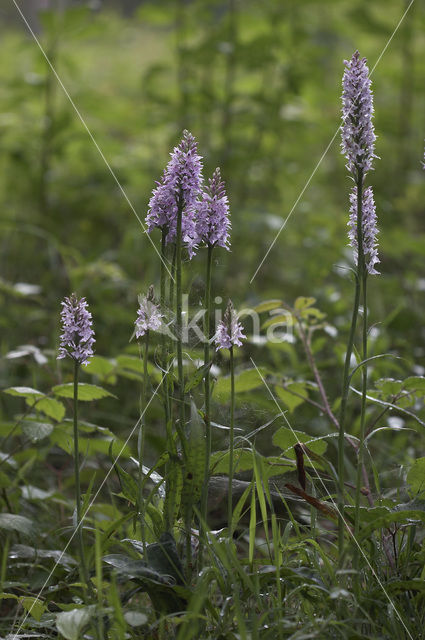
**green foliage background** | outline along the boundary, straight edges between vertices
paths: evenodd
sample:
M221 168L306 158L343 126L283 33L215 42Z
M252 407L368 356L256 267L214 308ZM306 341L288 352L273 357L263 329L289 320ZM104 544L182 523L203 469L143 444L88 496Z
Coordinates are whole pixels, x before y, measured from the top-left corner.
M256 0L148 0L138 3L54 3L38 14L22 2L22 9L60 79L60 83L11 2L0 6L4 20L0 28L0 387L31 386L44 392L73 378L70 362L56 362L61 299L73 291L87 298L95 321L97 357L83 374L84 381L105 386L114 397L81 404L81 454L88 457L81 476L84 487L110 470L109 448L112 440L116 454L138 419L142 370L138 346L130 342L139 293L159 282L159 259L142 226L151 192L185 127L198 138L207 178L218 165L227 184L232 216L232 251L215 251L212 295L221 297L220 308L230 296L238 308L253 307L270 298L292 305L299 296L314 297L328 324L312 334L312 345L333 409L337 410L352 301L351 251L347 246L348 195L351 185L339 147L340 101L343 62L358 48L372 70L378 157L369 180L374 189L379 225L380 276L369 278L370 355L393 354L370 364L369 379L374 396L384 401L408 391L400 406L423 416L425 357L425 215L425 174L422 166L425 132L425 9L421 3L402 0ZM63 548L73 504L63 497L72 494L70 399L56 387L56 398L44 398L44 409L25 419L35 395L28 391L0 394L0 436L4 471L0 470L3 529L8 543L17 531L52 549ZM237 429L245 435L265 424L255 443L263 454L277 454L294 443L249 359L258 363L288 413L293 428L314 436L330 433L329 422L302 398L316 391L300 340L278 344L249 342L237 355ZM369 467L378 497L406 500L423 493L423 424L404 412L377 421L376 427L391 427L371 439ZM120 534L127 525L125 501L116 501L111 489L120 490L113 478L93 509L105 532L111 521ZM193 312L199 308L204 290L205 256L202 251L185 265L184 277ZM213 396L213 421L228 425L229 382L225 357L219 356L221 371ZM151 462L165 449L161 401L156 399L149 408L147 420ZM150 353L150 374L153 387L160 379L155 338ZM359 407L353 399L347 424L351 435L359 432ZM190 373L203 353L195 341L187 349ZM123 467L136 452L136 436L122 451ZM36 592L46 576L39 567L32 578L31 593ZM252 454L242 451L240 469L252 469ZM224 430L215 429L215 449L225 448ZM262 462L271 477L277 457ZM327 456L335 461L335 439L330 438ZM282 384L293 386L302 399L291 397ZM278 237L260 270L253 276L279 231ZM22 517L41 523L35 532ZM372 406L367 409L370 421L380 412ZM196 386L192 391L199 409L201 402ZM216 454L218 469L225 470L220 454ZM68 570L66 557L57 572ZM64 528L56 535L58 517ZM406 383L381 378L408 379Z
M279 297L290 303L299 295L313 295L345 339L352 289L347 272L337 267L352 262L346 239L349 181L339 149L340 97L343 62L357 47L373 69L378 156L373 182L380 229L381 276L371 279L371 321L376 323L377 351L391 351L408 359L395 367L412 372L413 361L420 365L424 355L424 232L423 217L425 182L421 164L424 134L424 7L414 3L385 52L380 56L408 4L400 1L354 2L329 1L195 2L144 2L128 19L109 9L93 11L80 3L64 12L42 12L33 26L58 75L133 206L129 205L41 53L17 16L2 28L0 96L2 154L0 158L2 354L24 343L54 350L57 345L59 301L72 290L88 297L95 320L98 354L113 355L126 349L134 317L137 293L158 282L158 259L134 212L143 222L152 188L183 128L189 128L199 140L207 176L219 164L228 186L232 215L232 251L216 254L214 293L232 297L239 306L253 305L265 298ZM0 373L2 386L30 381L34 374L27 360L3 360ZM200 255L187 265L186 276L195 305L201 296L204 261ZM328 348L330 382L339 393L338 343ZM278 362L282 374L299 374L301 365L283 353ZM253 283L249 281L289 213L288 221Z

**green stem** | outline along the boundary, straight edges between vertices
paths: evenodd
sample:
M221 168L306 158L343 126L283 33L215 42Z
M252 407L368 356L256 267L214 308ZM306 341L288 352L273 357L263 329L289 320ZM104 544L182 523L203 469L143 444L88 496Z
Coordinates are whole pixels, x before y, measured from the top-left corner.
M81 572L82 580L90 591L92 591L89 581L88 576L84 553L83 534L81 519L81 491L80 484L79 461L79 444L78 421L78 390L79 368L79 362L74 359L74 376L73 413L74 445L74 465L75 487L76 511L76 528L81 566Z
M8 558L10 543L10 539L9 534L6 534L3 547L2 554L0 570L0 593L2 593L3 589L4 582L6 581L8 562Z
M185 408L184 403L185 399L184 386L183 360L182 351L182 224L183 202L182 194L180 196L178 205L177 218L176 257L176 320L177 358L179 393L179 422L178 431L181 445L185 459L186 444L184 436L185 416Z
M168 428L170 417L170 403L168 381L166 372L167 366L167 352L166 335L161 332L161 357L162 379L162 388L164 399L164 411L166 428ZM161 249L160 283L160 302L161 312L165 315L166 279L166 240L167 232L166 228L162 228Z
M139 467L138 472L138 488L139 492L138 499L138 509L140 516L142 539L143 548L145 549L146 545L145 509L143 495L144 479L143 468L145 443L146 420L144 415L146 404L147 385L148 373L148 361L149 339L149 330L147 330L145 336L145 340L143 360L143 378L142 387L141 410L141 414L139 427L138 448Z
M230 365L231 387L231 397L230 420L230 431L229 454L229 466L228 489L228 520L229 538L232 538L232 527L233 507L232 496L233 466L234 444L234 421L235 399L234 365L233 345L230 348Z
M368 377L366 363L362 368L362 392L361 411L360 430L356 484L355 505L355 536L357 539L360 528L360 501L362 478L362 474L364 467L364 445L365 433L366 411L367 381ZM363 320L362 343L362 360L366 360L368 356L367 343L367 273L363 258L363 276L362 280L363 290ZM357 547L355 547L354 564L357 569L359 556Z
M355 292L351 324L344 366L339 423L338 454L338 477L339 481L338 502L338 546L340 562L343 557L345 520L344 519L344 504L345 462L344 455L346 410L349 391L349 381L350 365L353 349L359 309L361 288L360 270L361 266L361 259L363 255L362 230L362 202L363 172L359 171L357 182L357 230L358 252L358 266L356 276Z
M174 287L176 275L176 246L174 243L171 269L171 273L169 289L169 306L171 310L173 308L174 300Z
M209 367L205 371L204 384L205 406L205 425L206 429L205 448L205 467L204 482L201 501L201 514L202 518L201 527L203 531L207 518L207 507L208 489L212 434L211 433L210 404L210 371ZM212 264L213 246L209 243L208 248L205 297L204 336L205 340L204 349L204 366L208 366L210 359L210 325L211 303L211 278Z

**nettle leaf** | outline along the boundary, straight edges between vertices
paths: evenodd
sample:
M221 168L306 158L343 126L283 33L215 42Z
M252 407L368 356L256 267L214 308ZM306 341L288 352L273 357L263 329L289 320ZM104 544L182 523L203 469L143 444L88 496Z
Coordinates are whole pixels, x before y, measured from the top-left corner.
M19 600L25 610L38 622L40 623L41 617L47 608L47 604L46 604L38 598L21 596Z
M295 408L304 403L304 402L308 397L308 392L306 388L306 384L301 382L288 383L285 389L276 385L275 390L277 395L285 404L289 409L292 414ZM297 396L299 395L303 396L301 398ZM291 393L291 389L294 392L294 393ZM294 395L295 392L298 395Z
M252 451L250 449L242 448L234 449L233 460L233 468L235 474L244 471L252 470L254 464ZM229 468L229 452L218 451L213 454L212 453L210 467L212 474L228 474Z
M7 513L0 513L0 528L9 531L14 531L21 534L25 535L29 537L34 537L35 533L35 527L34 522L27 517L15 514Z
M296 299L294 305L295 310L300 311L302 311L309 307L311 307L316 301L317 300L313 297L307 297L301 296Z
M116 376L112 374L116 367L116 363L102 356L94 355L91 359L89 363L85 366L84 370L89 373L98 376L102 380L107 379L110 384L113 384L116 380Z
M278 314L271 317L262 324L261 329L265 329L271 326L278 325L289 327L294 326L295 322L294 316L288 311L288 312Z
M91 618L95 612L95 608L94 604L89 606L58 613L56 617L56 626L59 632L68 640L79 640L82 636L82 629L89 623Z
M27 437L34 442L39 441L47 437L52 433L53 429L53 425L49 423L44 423L36 421L24 421L21 427L22 433Z
M260 367L258 371L254 368L244 370L235 376L235 393L241 393L249 391L262 386L263 383L259 373L260 372L262 376L266 375L266 370L264 367ZM214 390L217 395L229 396L231 391L231 384L230 375L219 379L215 385Z
M273 444L281 448L283 452L288 458L295 459L295 453L293 449L294 445L298 442L305 443L310 450L318 455L323 455L327 448L327 443L324 439L315 437L300 431L292 430L282 426L278 431L276 431L272 438ZM308 464L308 458L305 456L305 464Z
M13 396L28 398L33 398L36 396L43 396L43 393L37 390L30 387L20 386L12 387L3 390L3 392Z
M35 410L43 413L47 416L53 419L58 422L62 420L65 415L65 408L62 402L53 398L45 396L44 397L38 398L33 399L29 397L26 398L26 404Z
M124 355L119 355L116 359L117 364L120 368L129 370L137 373L141 375L143 374L143 364L142 360L138 357L122 354Z
M407 482L410 486L412 494L416 497L425 497L425 457L421 457L416 460L409 471L407 475Z
M425 377L419 376L411 376L404 380L403 386L405 390L414 391L418 395L422 396L425 395Z
M265 301L254 307L254 311L258 313L260 313L280 308L284 305L283 301L275 299L276 300L271 300Z
M117 397L102 387L96 385L84 383L78 383L78 401L92 401L102 399L106 397L111 397L115 398ZM67 384L57 385L52 388L53 393L59 397L70 398L74 397L74 383L65 383Z
M403 386L403 381L390 378L383 378L378 380L375 384L376 388L378 388L385 397L396 395L402 390Z
M392 510L387 507L387 514L381 515L382 507L377 507L378 511L376 516L360 531L360 540L368 539L372 532L384 528L388 528L392 523L409 524L420 522L425 523L425 511L414 507L416 507L415 503L408 503L405 505L399 505ZM368 510L373 512L373 509Z

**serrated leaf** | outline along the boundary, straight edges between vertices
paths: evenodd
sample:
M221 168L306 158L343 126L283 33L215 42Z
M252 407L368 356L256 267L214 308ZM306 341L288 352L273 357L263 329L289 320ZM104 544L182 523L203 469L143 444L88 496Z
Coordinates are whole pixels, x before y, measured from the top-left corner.
M410 486L412 494L416 497L425 497L425 457L421 457L416 460L409 471L407 475L407 482Z
M24 435L34 442L39 441L47 437L52 433L53 429L53 425L49 423L45 423L34 421L24 421L21 428Z
M423 392L425 393L425 377L419 376L411 376L404 380L403 387L407 390Z
M251 449L240 448L234 449L233 462L233 467L234 473L239 473L245 471L252 470L253 466L253 457ZM211 457L210 469L213 474L228 474L229 468L229 452L217 451Z
M298 442L305 443L311 451L319 455L323 455L327 448L327 443L325 440L316 438L315 437L300 431L296 431L282 426L278 431L276 431L272 438L273 444L281 448L285 456L295 460L295 453L293 449L294 445ZM305 464L308 464L308 460L305 456Z
M143 373L143 363L141 359L137 357L128 355L120 355L115 359L119 368L128 369L142 375Z
M262 324L262 329L264 329L278 324L282 326L290 327L294 325L294 317L288 312L286 313L273 316L267 320Z
M258 372L254 367L243 371L236 375L235 376L235 393L241 393L249 391L262 386L263 382ZM230 395L231 387L231 383L230 376L219 379L214 388L214 392L218 395L224 395L222 396ZM259 369L262 375L266 374L265 368L261 367Z
M285 389L276 385L275 390L277 395L285 404L289 409L291 413L295 408L304 403L308 396L308 392L304 383L298 382L289 383ZM294 395L294 394L290 392L291 390L298 395ZM298 397L300 394L302 397Z
M38 622L40 623L41 617L46 610L47 606L44 602L37 598L33 597L29 597L21 596L19 600L24 609Z
M276 300L271 300L265 301L255 306L254 309L257 313L260 313L276 309L281 307L284 305L283 301L275 299Z
M102 399L106 397L112 397L116 398L116 396L100 386L86 383L78 383L78 401L92 401ZM53 393L59 397L70 398L74 397L74 383L65 383L67 384L57 385L52 388Z
M35 526L32 520L24 516L19 515L15 514L5 513L0 513L0 528L9 531L14 531L29 537L34 537L35 533Z
M34 396L43 396L44 394L37 390L30 387L20 386L15 386L17 387L12 387L4 389L3 392L13 396L28 398L34 398Z
M34 409L43 413L58 422L62 420L65 414L65 408L62 402L53 398L45 396L40 398L35 398L33 399L29 397L26 398L26 404Z
M82 630L89 622L95 611L95 607L93 604L89 606L58 613L56 617L56 626L59 632L68 640L79 640L82 636Z
M380 378L375 384L376 388L377 388L386 396L391 396L395 395L399 393L403 387L403 381L390 378Z
M312 306L316 301L317 300L313 297L308 297L300 296L302 297L298 297L295 301L294 308L298 311L302 311L307 308Z
M94 355L84 369L87 373L93 374L103 379L108 377L108 380L112 380L111 372L115 370L115 363L108 359L102 356Z

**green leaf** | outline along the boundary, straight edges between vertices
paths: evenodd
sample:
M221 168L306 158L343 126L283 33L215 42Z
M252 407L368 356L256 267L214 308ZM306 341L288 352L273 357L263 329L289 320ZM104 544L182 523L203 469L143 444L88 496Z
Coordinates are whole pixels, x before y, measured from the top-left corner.
M92 401L101 399L107 397L117 397L102 387L96 385L84 383L78 383L78 401ZM57 396L67 398L73 398L74 394L74 383L66 383L68 384L57 385L52 388L52 390Z
M249 391L262 386L263 382L259 374L255 368L250 368L241 372L235 376L235 393L241 393ZM220 396L230 396L231 386L230 375L219 379L214 388L215 393ZM263 376L267 373L264 367L260 367L259 370Z
M50 397L45 396L43 397L34 399L27 397L26 400L26 404L34 409L43 413L58 422L62 420L65 414L65 408L62 402Z
M275 299L271 300L265 301L254 307L254 311L258 313L260 313L276 309L281 307L284 305L283 301Z
M298 311L302 311L309 307L311 307L316 301L317 300L313 297L306 297L300 296L302 297L298 297L295 301L294 308Z
M47 606L44 602L37 598L33 597L28 597L20 596L19 600L25 610L38 622L40 623L41 617L47 608Z
M11 557L15 558L28 559L34 562L38 559L51 559L56 564L61 565L69 569L76 566L78 563L72 556L60 550L37 549L33 547L21 544L14 544L11 550Z
M380 390L384 396L391 396L395 395L399 393L403 387L403 381L390 378L383 378L378 380L375 384L376 388Z
M89 622L95 611L95 605L90 605L90 606L79 608L64 612L58 613L56 617L56 626L58 630L66 640L78 640L83 637L82 630Z
M292 414L295 408L304 403L304 399L308 399L308 392L305 383L297 382L289 383L285 389L276 385L275 390L278 397L282 400L289 409ZM291 393L290 390L302 396L301 398Z
M294 318L290 312L273 316L267 320L263 323L261 328L264 329L277 324L282 325L289 327L294 325Z
M138 484L136 480L116 463L114 466L115 470L116 471L120 482L121 490L126 499L133 504L136 504L138 500Z
M252 450L243 448L238 448L234 450L233 461L233 468L235 474L244 471L252 470L253 466L253 459ZM229 468L229 452L218 451L212 454L210 468L212 474L228 474Z
M416 392L421 392L425 393L425 377L419 376L411 376L404 380L403 386L405 390L410 390Z
M191 376L188 380L185 385L185 393L187 393L199 385L205 376L205 375L210 368L212 363L208 363L205 365L203 365L197 368L195 372Z
M116 358L117 366L123 369L128 369L134 372L138 373L142 375L143 373L143 364L142 360L138 357L127 355L120 355Z
M21 428L24 435L34 442L39 441L47 437L52 433L53 429L53 425L49 423L45 423L34 421L24 421Z
M116 366L114 362L106 358L101 356L95 355L85 367L84 371L97 376L102 380L106 379L112 384L116 380L116 376L110 374L115 370Z
M205 426L201 419L194 403L191 401L191 415L187 430L187 439L188 445L183 477L183 487L181 499L181 506L183 513L187 520L191 518L193 505L197 503L200 498L204 480L205 468Z
M292 459L296 457L293 448L297 442L305 443L309 449L318 455L323 455L327 448L327 442L323 439L315 437L300 431L296 431L282 426L278 431L276 431L272 438L273 444L281 448L286 456ZM308 464L308 458L305 456L305 464Z
M13 396L28 398L34 398L34 396L43 396L44 394L37 390L30 387L19 386L15 387L11 387L3 390L3 392Z
M407 482L410 486L412 494L416 497L425 497L425 457L421 457L416 460L409 471L407 475Z
M25 535L29 537L34 537L35 533L35 526L32 520L24 516L19 515L15 514L5 513L0 513L0 529L4 529L8 531L14 531L21 534Z
M408 504L406 505L401 505L400 508L396 507L395 509L391 510L387 508L387 513L381 516L380 511L367 526L361 529L359 540L364 540L369 538L372 532L380 529L387 528L394 523L407 523L420 522L425 523L425 511L416 508L410 509ZM382 509L380 506L378 509Z

